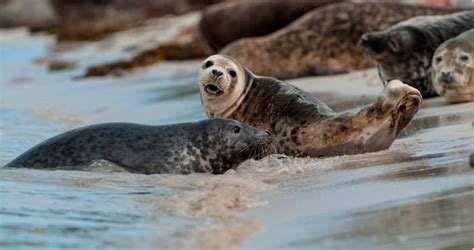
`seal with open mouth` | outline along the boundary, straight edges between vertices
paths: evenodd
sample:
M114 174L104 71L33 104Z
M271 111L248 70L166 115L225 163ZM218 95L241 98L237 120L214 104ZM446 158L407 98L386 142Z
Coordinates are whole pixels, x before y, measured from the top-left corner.
M313 157L348 154L353 154L387 149L392 143L401 130L409 123L421 105L422 99L419 91L399 81L390 81L376 101L356 112L335 113L329 107L314 96L286 82L273 78L255 75L234 59L225 55L213 55L205 60L199 73L199 85L202 103L208 116L234 119L255 127L268 130L273 133L272 148L278 153L294 156L309 156Z
M439 47L434 54L432 64L432 80L434 88L439 95L446 97L447 101L452 102L459 102L474 101L474 29L471 29L454 38L448 40Z
M222 119L209 119L197 122L158 126L151 126L127 123L110 123L87 126L70 131L51 138L35 146L9 163L4 167L18 167L42 169L55 169L82 170L95 161L104 160L117 165L132 173L153 174L161 174L165 173L186 174L197 172L203 172L219 174L236 167L244 161L251 158L264 156L269 150L265 150L272 138L270 132L248 126L237 121Z

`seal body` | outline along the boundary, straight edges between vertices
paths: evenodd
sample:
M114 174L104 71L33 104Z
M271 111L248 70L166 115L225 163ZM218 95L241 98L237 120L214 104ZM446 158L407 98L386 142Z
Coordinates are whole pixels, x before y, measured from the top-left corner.
M367 106L356 112L335 113L325 104L314 96L288 83L273 78L257 76L243 66L233 58L223 55L213 55L205 60L199 75L199 85L203 105L208 117L218 117L234 119L258 128L269 130L273 133L272 148L278 153L294 156L309 156L313 157L361 153L382 150L388 148L402 129L407 125L420 107L422 99L418 90L398 81L393 81L389 83L375 103Z
M435 51L432 62L432 79L433 85L437 93L442 96L445 96L449 102L457 102L474 101L474 29L471 29L454 38L447 40Z
M399 23L384 31L364 34L361 39L361 44L368 55L378 64L379 74L383 82L389 81L395 79L399 79L418 89L424 97L437 96L431 80L431 62L434 52L443 42L460 34L470 29L474 28L474 11L468 11L448 15L438 16L422 16L413 18Z
M5 166L8 167L22 167L42 169L61 169L78 170L94 161L103 160L113 163L131 172L144 174L167 173L186 174L194 172L205 172L218 174L235 167L253 155L251 151L262 148L271 138L269 132L251 127L236 121L221 119L210 119L198 122L159 126L153 126L125 123L106 123L79 128L51 138L35 146Z
M241 39L231 43L221 50L220 54L226 54L234 58L257 74L275 77L283 79L309 75L324 75L340 73L374 66L373 62L364 54L359 45L359 40L363 33L384 30L401 21L420 15L436 15L452 13L461 10L456 8L443 8L379 2L367 3L356 3L346 2L331 4L314 9L283 28L275 32L262 37Z
M262 36L278 30L301 16L307 12L319 7L329 4L330 2L314 0L313 1L301 0L292 1L284 0L275 0L271 1L250 1L226 2L210 6L203 10L201 19L199 25L202 35L208 43L216 52L231 42L240 38ZM332 2L342 1L341 0L333 1Z

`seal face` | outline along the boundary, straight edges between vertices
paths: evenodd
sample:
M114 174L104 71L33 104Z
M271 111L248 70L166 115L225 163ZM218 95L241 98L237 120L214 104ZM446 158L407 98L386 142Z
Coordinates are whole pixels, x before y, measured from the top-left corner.
M398 134L409 122L420 107L422 99L419 91L399 81L393 81L388 84L376 102L363 108L357 112L335 113L328 106L312 95L288 83L272 78L255 75L231 57L223 55L213 55L205 60L199 74L199 86L203 105L208 117L218 117L238 120L251 126L271 131L274 136L271 146L278 153L294 156L312 156L312 157L358 153L382 150L388 148ZM214 95L215 91L208 92L206 86L215 85L219 90L220 95ZM223 73L215 77L215 69ZM230 73L235 70L235 76Z
M416 17L399 23L384 31L379 32L365 33L359 41L367 55L377 63L381 80L385 82L395 79L398 79L415 87L421 92L424 97L428 97L437 96L431 80L431 62L434 53L440 44L449 39L455 37L467 30L474 28L474 11L468 11L459 13L441 16L426 16Z
M267 131L251 127L236 121L221 119L209 119L198 122L159 126L151 126L127 123L110 123L94 125L76 129L49 139L32 148L9 163L4 167L22 167L44 169L59 169L80 170L95 161L105 160L121 167L131 172L147 174L164 173L189 174L195 172L204 172L219 174L236 167L245 160L255 157L262 157L267 152L266 147L271 139L271 134Z
M454 38L448 40L439 47L434 54L432 64L432 79L433 85L437 93L442 96L445 96L449 102L457 102L474 101L474 29L471 29Z

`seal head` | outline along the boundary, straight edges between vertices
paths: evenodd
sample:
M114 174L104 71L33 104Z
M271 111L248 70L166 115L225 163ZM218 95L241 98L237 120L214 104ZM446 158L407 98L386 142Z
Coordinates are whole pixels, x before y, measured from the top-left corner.
M457 102L474 101L474 29L472 29L463 33L457 37L446 41L437 49L433 57L432 66L432 81L435 89L438 94L446 97L447 101L452 102Z
M248 90L249 85L246 82L252 81L252 73L243 67L234 59L225 55L214 55L207 58L202 64L199 74L199 85L202 103L209 117L224 117L235 109L242 100L242 98Z

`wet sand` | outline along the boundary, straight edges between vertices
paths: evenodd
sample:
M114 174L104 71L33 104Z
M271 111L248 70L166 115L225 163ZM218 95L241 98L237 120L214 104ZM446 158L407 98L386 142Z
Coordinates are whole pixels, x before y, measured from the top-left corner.
M469 249L474 246L474 216L471 211L474 204L474 170L468 164L469 155L474 149L474 103L449 105L441 98L426 100L414 120L390 149L375 153L319 159L293 158L277 155L242 164L238 169L219 176L196 174L186 176L164 175L147 176L124 173L109 173L112 169L95 169L91 172L20 170L0 170L1 199L0 212L0 246L19 248L30 246L45 247L114 247L149 248L155 247L217 249L332 248L456 248ZM58 57L78 60L79 66L75 70L53 74L46 71L44 65L31 64L34 58L44 56L50 43L48 36L27 37L15 33L2 43L8 51L14 46L30 48L33 54L4 56L2 60L1 94L2 138L0 165L47 137L78 126L100 122L121 121L160 124L205 118L195 84L200 61L168 62L146 68L124 76L70 80L90 63L118 56L115 50L94 57L97 44L93 43L64 52ZM375 69L345 75L297 79L289 81L326 101L337 110L352 108L370 102L381 92L382 86L378 84Z
M468 103L449 105L441 98L426 100L414 120L389 149L381 152L360 155L335 157L311 160L301 174L292 175L279 179L275 190L263 195L260 199L266 202L266 206L250 209L246 212L244 217L261 221L264 225L262 230L245 242L242 249L273 249L277 248L290 249L345 249L349 248L364 249L471 249L474 245L474 216L471 211L474 206L474 169L470 167L468 161L470 153L474 151L474 103ZM373 86L366 80L375 77L375 71L369 71L348 76L340 76L316 79L300 79L292 82L312 92L325 91L335 96L355 96L363 94L371 97L378 92L379 86ZM292 160L287 160L288 168L301 168L300 163L293 167Z

